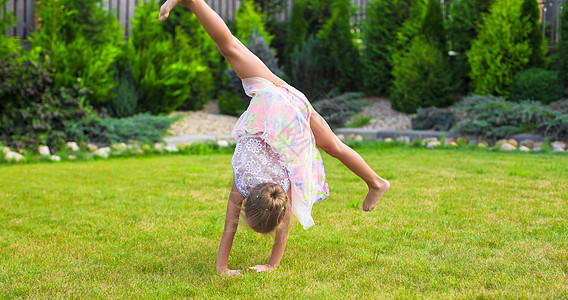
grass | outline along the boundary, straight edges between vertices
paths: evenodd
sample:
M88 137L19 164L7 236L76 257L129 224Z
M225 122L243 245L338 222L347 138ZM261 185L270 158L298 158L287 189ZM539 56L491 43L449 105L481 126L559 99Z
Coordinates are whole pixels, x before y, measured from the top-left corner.
M568 155L505 153L468 150L363 147L359 151L372 167L391 181L391 189L372 213L362 213L360 204L366 192L365 184L334 159L324 155L331 196L314 206L313 215L316 225L306 231L293 219L285 255L278 271L261 274L248 273L240 277L220 276L215 269L215 259L223 225L227 198L232 178L229 154L118 158L105 160L0 166L0 298L24 297L31 298L287 298L568 298ZM272 240L243 227L237 232L229 263L232 268L241 269L268 261Z

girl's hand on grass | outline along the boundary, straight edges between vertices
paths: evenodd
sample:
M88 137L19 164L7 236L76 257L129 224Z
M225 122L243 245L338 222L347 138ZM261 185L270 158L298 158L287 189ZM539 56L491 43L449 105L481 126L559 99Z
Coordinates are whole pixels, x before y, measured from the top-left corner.
M264 264L266 265L258 265L251 267L250 266L247 270L249 271L254 270L258 273L272 270L277 269L269 264Z

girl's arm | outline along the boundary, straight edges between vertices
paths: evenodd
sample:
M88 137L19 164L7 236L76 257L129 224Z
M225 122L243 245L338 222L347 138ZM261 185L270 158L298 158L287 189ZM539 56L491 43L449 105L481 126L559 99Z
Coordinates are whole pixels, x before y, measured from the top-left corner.
M216 267L219 272L228 274L229 275L241 275L240 270L232 270L228 269L228 261L235 233L237 229L243 197L237 189L234 181L233 181L226 212L225 224L217 257Z
M248 268L248 270L254 270L257 272L261 272L269 270L276 269L281 261L285 248L287 240L289 229L289 225L291 214L291 207L289 203L286 210L286 214L284 218L276 231L275 235L275 239L272 251L271 257L266 265L257 265L253 267Z

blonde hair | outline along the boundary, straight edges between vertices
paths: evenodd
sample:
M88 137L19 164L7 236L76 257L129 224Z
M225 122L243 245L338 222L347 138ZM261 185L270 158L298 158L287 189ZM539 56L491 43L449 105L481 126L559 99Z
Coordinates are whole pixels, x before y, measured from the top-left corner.
M251 189L251 191L244 203L244 218L250 227L257 232L265 234L270 233L275 230L284 218L286 214L288 197L286 193L282 187L275 183L263 183L257 185Z

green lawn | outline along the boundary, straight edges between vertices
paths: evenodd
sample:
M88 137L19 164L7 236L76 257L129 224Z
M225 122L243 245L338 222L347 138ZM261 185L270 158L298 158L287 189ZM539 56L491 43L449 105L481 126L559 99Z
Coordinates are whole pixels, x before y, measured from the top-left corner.
M181 155L123 158L85 162L66 162L0 166L0 298L22 297L41 298L169 298L173 297L212 298L442 298L568 298L568 155L507 153L461 150L430 150L407 148L365 148L358 150L374 169L391 181L391 189L373 212L363 213L360 204L366 192L365 184L333 158L324 156L331 196L314 206L313 215L316 225L306 231L293 219L286 252L277 272L258 274L248 273L240 277L220 276L214 268L231 180L230 155L185 156ZM240 269L267 262L272 240L242 226L237 233L228 267Z

